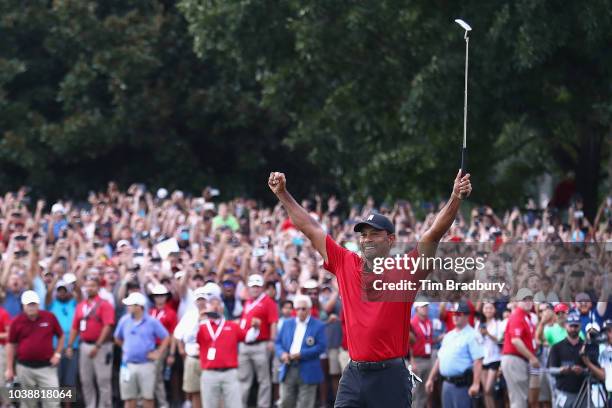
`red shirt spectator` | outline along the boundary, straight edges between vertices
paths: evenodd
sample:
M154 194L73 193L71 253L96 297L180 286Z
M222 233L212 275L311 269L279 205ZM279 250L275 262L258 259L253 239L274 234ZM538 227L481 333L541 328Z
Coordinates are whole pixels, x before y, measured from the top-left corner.
M34 362L47 362L52 358L55 351L53 347L53 336L59 337L63 335L62 329L56 317L50 312L39 310L38 315L35 320L32 320L24 313L19 314L13 321L10 328L8 342L17 344L16 349L16 353L17 361Z
M248 329L252 318L256 317L261 320L260 333L256 340L259 341L266 341L271 339L271 325L278 322L278 308L275 301L264 293L263 293L255 299L246 300L241 321L240 328L244 330Z
M502 354L508 354L515 355L524 359L526 358L516 349L511 340L514 338L520 338L531 353L535 355L535 343L533 333L534 328L529 313L521 308L520 307L516 307L508 319L504 340Z
M412 346L412 355L415 357L420 357L427 358L431 357L431 353L433 342L433 328L430 320L426 318L423 320L417 315L411 319L411 329L415 337L415 342Z
M8 336L8 332L11 321L10 320L10 316L6 310L4 308L0 307L0 333L7 333L7 337L5 338L0 338L0 345L6 345Z
M206 324L201 324L197 336L197 340L200 350L200 360L202 369L237 368L238 364L238 343L244 341L247 331L241 329L239 325L232 321L222 319L216 322L209 320ZM214 350L210 360L210 347Z
M100 336L104 326L115 324L114 310L111 304L107 301L102 299L97 295L92 299L84 300L77 305L72 327L79 332L81 340L87 342L96 342Z
M170 335L172 335L177 325L178 321L176 313L170 305L166 304L163 308L159 309L154 307L149 310L149 314L153 317L160 321L166 329ZM161 341L159 339L157 343L158 345Z

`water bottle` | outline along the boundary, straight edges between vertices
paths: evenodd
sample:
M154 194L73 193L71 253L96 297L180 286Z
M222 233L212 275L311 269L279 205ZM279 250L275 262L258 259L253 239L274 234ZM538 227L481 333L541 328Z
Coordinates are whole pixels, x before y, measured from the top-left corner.
M164 381L170 381L171 377L171 368L170 366L166 366L163 371L163 377Z

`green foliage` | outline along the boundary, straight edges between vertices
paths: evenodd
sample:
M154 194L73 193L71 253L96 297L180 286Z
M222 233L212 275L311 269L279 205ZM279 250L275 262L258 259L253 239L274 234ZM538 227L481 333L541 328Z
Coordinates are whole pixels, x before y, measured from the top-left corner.
M258 104L289 123L289 134L285 141L291 148L309 147L308 160L329 171L342 189L358 198L370 193L380 197L431 198L447 192L457 167L462 128L464 43L462 31L451 21L460 15L472 24L470 59L470 94L468 127L469 167L477 184L476 199L504 206L518 202L526 189L544 170L560 175L571 169L577 174L579 190L592 208L603 173L598 165L608 152L601 142L610 129L610 34L608 28L611 18L607 1L568 4L550 1L440 3L375 0L356 2L324 2L313 0L285 0L281 2L181 0L181 9L187 18L198 56L232 66L224 80L240 82L246 89L261 87ZM498 194L500 185L505 187L504 195Z

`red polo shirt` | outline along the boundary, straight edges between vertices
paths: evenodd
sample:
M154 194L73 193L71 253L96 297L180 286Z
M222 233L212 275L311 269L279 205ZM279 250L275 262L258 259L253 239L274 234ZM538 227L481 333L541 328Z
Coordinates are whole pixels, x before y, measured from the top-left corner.
M260 333L256 340L261 341L270 340L271 336L271 325L278 322L278 308L276 302L264 293L259 298L247 300L244 306L240 327L241 329L246 330L250 329L251 320L254 316L261 320Z
M25 313L21 313L15 318L11 324L9 332L9 342L17 344L16 356L18 361L35 361L40 362L50 360L54 354L53 341L53 337L63 335L62 329L56 317L51 313L40 309L38 317L34 320L30 320Z
M411 323L411 329L415 337L415 342L412 346L412 355L416 357L422 357L427 358L431 357L431 352L433 345L433 328L429 319L421 320L418 315L412 318Z
M93 299L88 299L80 302L77 306L73 322L72 328L78 331L82 341L89 342L96 342L101 334L104 326L115 324L114 310L113 306L107 301L97 296ZM81 330L81 320L85 321L85 330Z
M244 341L247 330L242 330L239 325L232 321L224 320L223 327L214 343L206 323L200 325L197 336L197 340L200 350L200 357L201 367L203 370L217 368L237 368L238 364L238 343ZM211 322L210 326L214 335L216 334L219 327L215 322ZM215 356L213 360L208 359L209 348L215 348Z
M162 309L158 309L154 307L149 310L149 314L153 317L160 321L166 329L170 335L172 335L177 325L177 314L170 305L166 304ZM161 344L161 340L157 339L157 344Z
M0 307L0 333L8 332L10 324L10 316L6 310L4 308ZM5 339L0 339L0 345L5 345L8 341Z
M326 236L326 248L328 261L323 267L337 276L340 293L343 303L347 340L350 358L357 361L378 361L407 356L409 347L409 336L411 307L416 291L408 294L409 301L394 302L390 301L365 301L362 289L362 259L354 253L338 245L331 237ZM406 279L415 282L418 288L418 282L427 275L426 271L420 270L413 274L405 273ZM416 248L407 255L411 257L418 257L418 252ZM376 277L371 277L367 274L363 276L365 282Z
M502 353L505 354L515 355L524 359L526 358L514 347L511 341L514 338L520 338L531 353L535 354L534 333L533 334L534 328L530 318L530 314L517 306L509 317L504 338Z

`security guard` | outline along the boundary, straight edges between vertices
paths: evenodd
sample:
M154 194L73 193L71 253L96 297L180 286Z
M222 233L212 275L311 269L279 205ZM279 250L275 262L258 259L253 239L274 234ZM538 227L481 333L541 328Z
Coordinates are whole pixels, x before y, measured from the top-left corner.
M455 328L445 335L438 354L438 358L426 383L426 389L429 394L433 391L434 382L439 372L443 378L442 401L444 408L462 408L472 406L471 398L477 395L479 391L484 350L476 340L476 332L468 323L470 310L467 304L462 302L458 306L453 317Z

